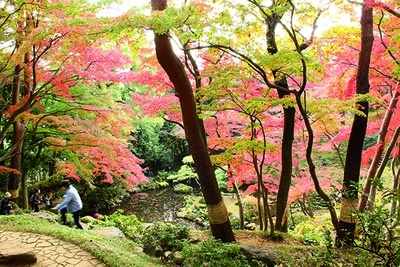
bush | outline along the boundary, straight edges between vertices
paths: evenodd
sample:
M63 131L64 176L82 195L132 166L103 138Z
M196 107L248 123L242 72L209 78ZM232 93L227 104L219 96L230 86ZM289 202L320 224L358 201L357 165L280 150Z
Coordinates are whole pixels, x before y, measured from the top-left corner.
M222 243L221 241L211 238L206 241L198 244L193 244L187 245L183 248L182 253L183 260L184 266L194 266L192 267L201 266L223 267L238 266L247 267L256 266L260 266L255 262L251 264L246 257L241 251L240 245L232 243Z
M124 215L122 210L118 209L116 212L109 216L105 216L105 220L112 223L114 226L119 228L125 235L128 238L135 241L138 237L144 230L144 226L143 225L135 215Z
M378 266L400 266L400 232L394 221L385 205L377 206L373 211L366 210L358 215L358 223L359 235L356 241L356 246L367 251L376 258L375 263Z
M96 184L96 186L92 188L85 189L77 189L84 193L85 191L85 194L81 196L82 200L85 204L83 210L83 214L92 215L97 211L101 212L103 211L107 211L119 205L124 197L128 195L128 191L125 189L120 181L115 180L112 185L104 183L102 184ZM77 185L78 188L82 185Z
M163 252L169 251L174 252L183 250L184 245L187 241L189 236L189 230L187 227L175 225L170 223L156 222L153 227L149 227L143 233L142 237L141 242L143 246L152 247L160 247Z
M297 218L301 222L297 224L293 231L293 235L302 239L305 245L318 245L322 244L325 240L324 234L326 233L326 229L332 228L329 219L328 214L312 218L308 216L303 215Z

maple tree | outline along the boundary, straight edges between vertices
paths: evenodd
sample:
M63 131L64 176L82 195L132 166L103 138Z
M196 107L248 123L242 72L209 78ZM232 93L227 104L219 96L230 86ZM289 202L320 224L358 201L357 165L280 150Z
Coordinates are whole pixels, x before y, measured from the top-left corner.
M383 152L388 142L395 136L396 128L398 124L396 115L397 109L396 104L389 100L396 95L398 81L393 58L396 54L396 50L386 51L385 47L391 43L387 37L395 35L388 35L382 34L380 28L385 20L383 14L381 18L376 20L378 29L374 34L375 40L372 50L371 65L369 72L370 94L366 97L361 97L356 94L356 71L358 54L360 50L360 41L353 37L359 38L359 31L358 27L333 28L331 34L335 36L341 35L343 29L353 34L344 39L330 39L332 36L326 36L331 43L341 44L345 43L347 45L335 46L334 54L329 54L328 58L330 62L325 63L330 71L324 75L328 84L325 88L331 88L331 90L327 90L332 99L339 98L342 103L355 96L359 98L359 101L369 101L372 107L373 113L369 115L369 122L366 131L367 140L379 135L378 141L376 145L370 145L366 146L366 142L363 143L361 164L359 168L354 168L354 163L352 166L353 171L360 171L359 175L361 184L365 182L364 194L361 197L359 211L363 211L365 207L368 196L370 196L369 203L373 205L373 186L370 194L368 185L381 175L387 161L382 159ZM332 108L332 114L338 118L332 121L333 123L325 124L325 129L330 131L329 136L333 146L338 147L349 139L350 129L347 125L349 118L345 112L337 113ZM350 111L358 116L366 116L361 112L356 110ZM352 205L352 211L357 210L356 199ZM375 176L377 166L380 165L380 174ZM396 152L392 153L394 163L397 156ZM330 78L332 74L340 79L335 78L330 82ZM359 107L349 103L347 107ZM390 151L385 156L386 160L391 152ZM355 186L360 186L356 183L350 183ZM391 23L396 23L392 20L387 20ZM338 107L333 106L334 109ZM365 170L369 168L368 172Z
M157 59L166 72L174 87L178 95L182 112L183 124L190 151L196 166L203 194L208 210L211 229L214 237L220 239L225 242L231 242L235 240L230 223L226 207L221 196L206 145L206 141L201 129L196 110L195 100L193 94L192 87L182 64L174 53L168 36L165 32L155 29L155 40ZM167 4L167 0L152 0L152 12L165 10Z
M361 158L367 125L369 105L367 100L362 100L357 103L357 109L363 114L355 114L349 139L344 170L343 187L343 192L341 206L341 210L336 240L336 245L339 246L352 244L354 240L354 235L356 223L352 216L353 210L357 207L358 201L358 185L360 174ZM372 8L367 6L364 0L361 16L361 46L357 68L356 85L356 94L368 94L370 85L369 82L369 71L373 39L373 13Z
M332 108L326 110L327 111L324 115L322 112L326 112L325 111L325 110L317 110L318 108L321 109L321 103L325 102L325 106L327 102L330 105L334 104L334 102L328 100L324 100L324 102L316 100L312 100L310 101L308 97L307 111L309 112L311 111L310 107L310 105L312 109L314 107L316 108L312 111L316 113L313 115L308 114L307 116L314 116L317 118L322 115L327 118L330 117L330 119L333 119L333 117L327 114L329 113L327 112L332 112L336 107L336 110L338 106L332 106ZM309 146L309 148L307 154L307 159L310 163L311 168L310 169L313 178L317 185L317 190L321 192L320 188L318 189L318 185L319 181L323 181L321 179L317 180L316 175L314 172L315 171L315 167L311 159L311 150L312 146ZM204 94L204 98L203 103L207 103L207 105L203 105L203 106L199 108L202 110L206 110L210 102L207 98L208 97L212 99L216 97L215 95L211 97L209 97L210 95L207 96L206 93L210 94L211 90L207 91L207 92L202 89L203 91L199 90L198 94L200 95ZM357 101L357 99L351 99L350 101L341 103L341 107L339 109L344 111L342 112L345 112L351 110L351 112L357 112L357 111L349 107L351 104ZM199 49L194 44L187 35L186 35L184 40L189 44L193 44L193 48L187 47L185 48L188 49ZM229 41L230 46L224 51L227 55L228 54L232 52L233 55L235 51L229 48L233 46L233 42L231 38ZM327 128L320 132L323 133L332 137L330 137L332 141L338 140L338 138L334 136L334 140L331 134L333 133L331 132L326 132ZM210 76L211 80L214 82L218 79L217 75L221 76L221 73L223 73L223 71L218 70L216 75L214 76ZM235 39L235 42L240 42L238 41L243 40L243 43L248 46L246 48L250 50L247 40L243 39L237 39L239 38ZM227 83L227 81L235 79L235 78L227 76L222 80L222 79L220 80L226 83ZM221 120L217 120L218 126L218 134L222 133L221 132ZM326 120L321 120L321 118L318 119L317 122L320 121L319 124L323 127L326 127L326 123L325 126L324 126L324 122L326 122ZM327 203L331 202L330 201L329 197L328 197L322 193L323 196ZM211 123L209 124L209 122L205 121L206 125L211 125L215 125L215 122L210 121ZM220 37L222 36L216 36L215 39L220 41L224 39ZM311 135L310 138L309 140L311 140L309 144L313 144L313 135ZM174 95L170 95L171 103L175 103L173 101ZM255 31L250 33L254 36L257 36L257 31ZM204 61L211 62L212 60L203 57ZM191 23L190 27L192 30L197 29ZM218 55L214 55L214 60L219 60ZM228 24L224 24L225 29L229 29L229 25ZM309 87L312 88L316 88L315 83ZM209 127L206 127L208 134L210 134ZM333 216L334 218L335 211L331 210ZM239 180L244 178L239 175L238 175ZM172 115L172 113L170 109L168 114ZM221 24L222 19L218 22L220 26ZM240 55L238 56L244 55L239 53L238 53L235 55ZM253 24L254 28L256 28L256 24ZM203 25L208 25L210 24L205 24L203 21ZM224 105L223 107L222 105L221 110L224 109ZM207 118L208 118L208 115L203 115ZM247 36L247 33L246 32L243 34ZM201 7L201 5L197 5L197 7ZM252 29L251 27L247 27L248 29ZM319 134L319 138L321 137L320 133L317 134ZM219 86L216 84L215 88ZM210 136L209 135L208 140L210 140ZM223 15L227 15L225 12ZM236 65L239 62L235 62ZM201 74L204 76L205 74L206 73ZM311 134L313 134L314 133L310 131ZM249 178L249 181L251 181L251 178ZM195 39L193 36L190 37ZM198 34L197 31L195 35ZM190 16L194 16L193 14ZM333 222L335 221L333 218ZM178 19L176 20L179 20L179 16ZM338 130L339 128L335 129ZM319 147L323 148L322 146ZM211 52L210 55L212 55ZM310 92L313 93L313 91ZM211 37L213 36L208 36ZM221 45L220 48L222 47ZM345 106L348 105L347 107ZM238 124L233 124L236 125Z
M147 181L140 166L141 160L135 157L128 148L130 133L133 129L129 118L135 115L130 106L112 95L121 86L121 82L127 83L130 78L127 69L133 63L122 51L122 46L107 47L109 43L109 36L105 37L107 26L102 18L98 18L94 15L95 9L90 5L82 5L78 8L74 3L64 2L51 3L47 2L40 5L21 3L8 3L8 15L1 26L4 33L10 32L2 42L6 43L18 39L14 50L4 47L1 60L2 66L2 83L7 88L14 88L13 102L6 95L2 99L2 129L0 133L0 141L5 145L1 155L1 161L5 163L11 159L11 167L0 166L1 172L10 172L9 189L14 199L18 199L19 179L22 169L17 165L26 153L42 153L46 150L58 151L55 159L47 159L51 162L58 161L56 173L51 172L55 177L64 176L78 180L83 179L90 183L95 179L107 183L112 183L114 179L120 179L128 189L142 182ZM8 134L12 129L16 134L20 133L13 124L21 124L27 132L17 135L19 142L13 142L20 146L21 150L16 150L16 146L8 146ZM13 24L21 26L22 32L12 32ZM32 140L29 147L24 147L22 140ZM24 90L17 91L20 85L24 85ZM100 22L104 23L104 29L100 28ZM82 16L76 16L77 12L81 12ZM15 70L21 71L15 76ZM16 77L11 84L11 77ZM28 13L28 19L23 15ZM62 21L57 18L64 17Z
M201 109L202 115L205 119L206 128L209 142L211 139L210 137L212 133L209 126L211 125L215 125L214 119L211 119L216 116L214 115L211 116L207 114L207 110L212 110L213 108L208 107L214 102L208 99L216 99L216 97L222 97L219 95L213 95L212 91L220 92L217 88L222 85L223 88L228 84L230 80L239 79L232 74L236 72L233 70L226 75L221 77L223 70L221 70L221 66L219 64L218 68L214 68L215 75L212 75L212 73L202 73L201 76L204 77L208 76L211 83L205 87L203 86L199 91L199 88L196 88L196 94L199 98L198 104L206 103L206 105L199 105L199 112ZM169 109L163 109L167 103L176 103L175 96L172 94L167 94L165 99L163 98L164 102L157 98L157 103L162 103L161 109L165 111L169 116L180 119L178 115L178 117L172 113L175 109L167 108ZM242 167L236 169L234 174L235 179L238 179L239 183L245 179L250 183L254 178L254 176L248 176L248 167L244 166L240 166ZM198 32L194 32L193 36L188 37L187 32L182 40L182 43L184 43L184 51L187 51L189 49L199 49L194 44L196 43L189 38L196 39ZM232 127L225 128L227 135L223 137L234 140L237 140L237 136L232 136L232 131L230 134L228 128L235 132L240 132L239 128L240 129L244 128L247 123L243 123L243 126L239 126L238 130L232 129L240 125L240 122L231 124ZM222 62L221 57L216 53L212 52L205 56L201 56L205 62ZM225 98L221 101L215 101L216 105L214 106L220 105L220 113L229 108L223 105L228 105ZM154 84L157 88L161 85L169 84L161 77L158 77L157 81L159 85L155 85L154 82L149 79L145 79L153 85ZM233 153L237 155L235 158L239 164L239 162L245 162L247 161L239 160L243 156L242 152L245 150L242 150L239 154L237 150ZM285 105L294 105L293 100L285 97L282 102L287 104ZM217 120L218 125L217 136L221 136L222 125L220 124L222 120ZM246 45L246 48L249 48L246 38L237 38L239 44L243 40L243 45ZM235 51L229 49L229 47L224 47L226 48L223 54L231 54L231 55L235 54ZM262 172L259 172L259 177L263 177L263 179L268 179L268 175ZM227 29L230 27L235 30L236 25L231 25L227 24L223 26ZM280 200L279 204L286 208L286 202ZM263 28L258 26L258 24L255 24L250 27L252 29L259 28ZM179 16L171 10L170 12L174 14L178 21L180 20ZM260 98L255 97L253 102L249 101L249 105L258 101L255 101ZM216 40L221 41L221 36L216 35L215 38ZM267 77L266 73L261 72L260 77ZM217 150L225 147L220 145L218 146L214 146ZM210 22L207 22L208 25L218 24L214 21ZM326 201L330 202L329 197L325 194L324 196ZM187 16L188 12L182 12L182 15L185 17ZM253 67L257 64L252 65L248 64L252 67L256 68L256 70L263 68ZM196 28L192 24L189 26L192 30ZM238 170L247 170L247 173L242 173ZM229 162L230 166L230 170L233 165L231 157L231 162ZM222 118L228 119L229 117L224 114ZM218 48L222 50L224 48L221 44ZM196 80L192 82L197 85L198 80L194 79ZM288 58L287 55L283 54L283 58ZM249 151L251 151L251 145L248 146ZM256 162L253 160L248 160L247 162ZM284 51L293 51L291 48ZM218 79L221 79L220 83L217 83ZM232 62L237 65L239 62ZM203 5L197 5L199 7L203 7ZM151 102L152 106L155 106L153 102ZM262 158L266 155L260 157L262 163ZM196 16L194 13L190 16ZM254 31L255 33L259 33L259 31ZM234 150L228 150L230 153ZM217 23L221 23L220 19ZM240 52L236 54L240 56ZM272 61L268 66L272 65ZM212 46L217 47L216 44ZM215 109L212 111L216 113ZM264 120L261 125L265 123ZM203 26L204 25L206 22L203 22ZM258 162L257 165L253 165L258 167ZM263 184L262 181L259 185ZM232 42L230 39L228 42ZM254 63L251 60L250 63ZM194 72L198 75L198 72ZM146 102L149 102L148 98ZM229 126L229 123L225 124ZM226 165L227 161L224 161ZM223 15L228 15L227 13ZM207 91L207 86L209 88ZM279 162L278 160L274 162ZM263 163L260 165L262 167ZM246 35L246 32L243 33ZM316 181L315 174L314 176ZM206 7L208 5L204 5ZM228 94L230 93L228 90ZM277 141L280 139L276 139ZM193 12L193 10L190 11ZM245 56L242 57L245 58ZM269 132L270 135L270 129ZM280 166L277 167L280 168ZM203 18L198 18L201 19ZM272 111L275 112L277 111ZM220 116L222 115L217 115ZM255 187L250 187L253 188Z
M382 13L378 23L377 23L379 35L374 43L372 70L374 77L372 81L374 87L378 88L382 87L385 89L377 92L382 98L387 107L385 114L379 128L379 134L376 146L372 146L369 151L374 150L373 159L369 167L364 188L364 193L361 197L359 205L359 211L363 211L368 204L368 208L372 209L375 201L376 187L373 183L373 179L379 179L382 174L383 167L386 166L389 155L392 154L394 160L398 154L390 145L382 162L380 161L383 157L386 145L391 139L390 144L395 144L397 138L399 129L396 125L399 125L397 113L398 99L400 95L398 84L399 82L399 77L396 65L398 65L397 60L398 57L396 51L392 49L396 46L396 35L391 34L397 27L396 21L400 20L400 15L388 5L382 5L378 3L373 5L377 10L382 9L388 12ZM384 21L386 14L392 15L392 18ZM396 191L396 186L392 189Z
M21 38L15 50L2 49L2 92L1 113L2 172L12 173L10 189L17 188L21 174L23 183L34 170L32 162L41 161L40 169L51 163L50 177L56 179L62 174L88 183L122 181L128 188L145 181L140 164L146 165L129 151L128 144L136 145L130 134L134 130L131 119L140 120L146 116L158 116L179 126L174 131L188 138L207 203L212 206L221 202L221 195L216 185L214 169L218 168L227 173L227 186L235 188L240 203L240 194L257 194L261 229L286 231L287 212L292 202L304 199L315 190L327 205L332 217L332 224L340 234L349 231L342 221L339 229L335 210L327 193L332 185L341 189L337 180L343 169L345 199L356 197L355 186L365 181L364 194L361 198L359 209L363 211L368 199L369 208L373 208L376 185L388 161L392 159L393 193L399 186L395 168L398 151L399 120L398 111L398 15L396 3L367 1L366 5L382 11L376 21L377 29L372 50L371 67L356 62L361 44L359 27L343 26L333 27L318 36L313 36L321 10L307 1L274 1L268 6L252 1L190 1L167 8L164 1L155 1L163 10L154 10L149 16L149 9L133 9L119 17L109 19L95 17L94 10L78 11L75 4L61 2L39 6L15 2L1 29L6 33L23 19L25 26L34 21L33 28L22 27L11 35L3 34L3 44ZM228 241L234 240L227 219L222 226L212 224L213 234ZM154 50L146 40L146 29L155 30L160 66L155 57ZM10 145L12 130L17 130L20 124L27 131L13 143L22 147L19 153ZM362 135L351 130L350 121L353 116L362 122ZM356 72L359 65L370 70L368 78L357 77ZM370 93L360 97L360 83L369 81ZM277 222L273 223L271 207L277 195ZM344 12L355 18L353 6L341 3ZM367 128L365 122L365 102L372 107ZM377 144L365 148L364 131L367 141L379 137ZM175 75L168 66L179 67L180 79L171 78ZM348 154L344 160L343 146L349 141ZM35 10L33 20L21 13ZM131 109L131 102L138 106L140 116ZM27 164L21 169L18 156ZM168 44L168 53L159 53ZM66 18L61 22L56 19L60 15ZM18 91L19 86L32 89ZM15 164L7 166L14 156ZM14 88L14 104L10 97ZM172 57L164 61L166 55Z

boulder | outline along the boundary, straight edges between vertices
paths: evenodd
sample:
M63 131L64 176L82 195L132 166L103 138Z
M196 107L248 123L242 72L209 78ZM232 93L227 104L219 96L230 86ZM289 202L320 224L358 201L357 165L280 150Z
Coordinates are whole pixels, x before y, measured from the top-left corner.
M249 259L254 259L263 262L266 266L271 267L275 266L277 258L277 252L269 248L249 245L241 245L241 249L244 255Z
M15 244L9 243L1 246L0 253L0 266L25 266L33 264L37 262L37 258L33 251L19 243L20 244Z
M38 218L46 220L50 222L55 223L56 221L56 219L50 214L43 212L32 212L31 215Z
M93 228L92 231L98 234L110 237L120 237L125 238L125 235L119 228L115 227L103 227L99 228Z

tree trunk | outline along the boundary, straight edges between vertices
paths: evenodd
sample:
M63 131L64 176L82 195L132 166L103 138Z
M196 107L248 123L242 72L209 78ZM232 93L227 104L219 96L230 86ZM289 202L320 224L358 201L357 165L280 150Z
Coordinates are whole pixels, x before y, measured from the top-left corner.
M240 229L243 230L244 230L244 211L243 204L239 189L235 181L233 184L233 189L236 196L236 198L238 202L239 213L240 223Z
M392 191L395 192L400 189L400 180L399 182L400 177L400 155L398 155L392 159L391 167L391 171L393 179L392 187ZM395 218L395 219L392 225L396 226L397 225L399 221L400 209L397 205L400 200L393 197L391 201L391 206L390 213L391 217ZM396 130L394 137L393 135L392 144L400 135L400 125ZM399 167L396 172L396 163Z
M393 149L396 147L398 138L400 133L400 126L398 126L394 134L390 143L389 144L385 154L382 159L382 162L375 176L375 179L380 180L388 162L392 154ZM376 183L372 183L371 186L369 200L370 204L370 208L372 209L375 202L376 194L376 187L377 187Z
M155 31L155 37L154 38L157 58L160 64L166 72L174 86L178 96L182 112L183 121L186 137L196 168L199 178L203 195L207 206L211 230L214 237L224 242L233 242L235 239L229 219L226 207L223 201L221 193L219 189L212 164L207 150L206 142L203 137L196 110L196 106L192 87L182 64L178 58L174 53L171 43L167 34L160 34ZM167 0L151 0L152 11L161 11L165 9L167 5Z
M356 219L354 216L358 206L358 187L360 171L361 159L368 118L368 102L357 102L357 107L365 116L355 115L348 144L343 181L343 189L339 223L337 232L336 243L337 247L353 245L356 225ZM373 39L373 15L372 8L365 8L365 0L361 16L361 48L359 56L356 84L356 90L357 94L367 94L369 91L369 70Z
M13 105L17 105L20 100L20 95L24 95L30 93L32 86L32 73L30 68L31 54L28 52L24 54L24 67L17 65L14 71L14 79L12 85L12 101ZM26 130L24 122L17 118L13 123L13 145L10 167L20 172L21 172L21 161L23 149L23 142ZM8 191L12 194L11 201L17 202L19 195L19 185L21 173L13 173L9 175L8 186ZM29 13L26 17L26 21L20 20L17 26L17 32L22 41L25 37L24 34L28 35L33 27L32 22L32 17ZM22 71L24 76L23 80L24 84L23 90L21 93L21 79ZM20 41L17 40L16 47L18 49L20 45Z
M292 162L292 147L294 136L295 108L291 107L283 107L284 117L284 126L282 135L281 154L281 173L277 197L276 216L275 229L283 232L287 232L287 202L291 183L293 163ZM267 31L266 35L267 43L267 50L270 55L276 54L278 51L277 45L275 39L275 30L280 17L275 13L266 18ZM274 77L276 81L276 84L284 88L289 88L286 79L277 76L276 71L273 71ZM289 93L278 90L278 94L281 99L289 95Z
M13 135L12 146L13 148L11 154L10 168L17 170L19 172L21 169L21 156L23 145L22 141L24 137L25 132L25 128L23 124L20 120L13 121ZM16 65L14 72L14 79L12 85L12 104L17 105L19 101L21 84L21 74L22 70L20 66ZM11 194L11 200L15 202L18 200L19 192L19 181L21 174L13 172L9 175L8 182L8 190Z
M398 100L400 96L400 91L396 88L395 92L392 98L388 108L386 111L384 119L380 128L378 140L378 149L375 154L373 161L369 168L366 182L364 186L364 193L361 197L359 205L359 211L363 211L367 205L368 198L371 189L372 179L374 179L385 148L385 140L388 129L391 119L393 115L393 111L396 107ZM372 209L374 205L372 202L368 204L369 209Z
M22 174L21 181L21 194L22 198L21 202L24 209L27 209L29 204L28 201L29 203L27 185L28 176L26 171Z

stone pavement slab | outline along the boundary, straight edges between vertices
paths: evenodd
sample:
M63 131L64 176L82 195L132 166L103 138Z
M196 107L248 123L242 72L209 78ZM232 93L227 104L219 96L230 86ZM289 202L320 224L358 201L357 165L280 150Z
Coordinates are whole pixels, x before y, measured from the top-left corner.
M39 234L21 232L1 231L0 229L0 254L1 252L1 247L5 246L9 247L12 246L31 249L37 258L37 263L29 266L36 267L94 267L92 266L101 267L107 266L101 262L94 256L90 253L80 248L74 244L48 236ZM4 265L0 265L0 267L5 267Z

